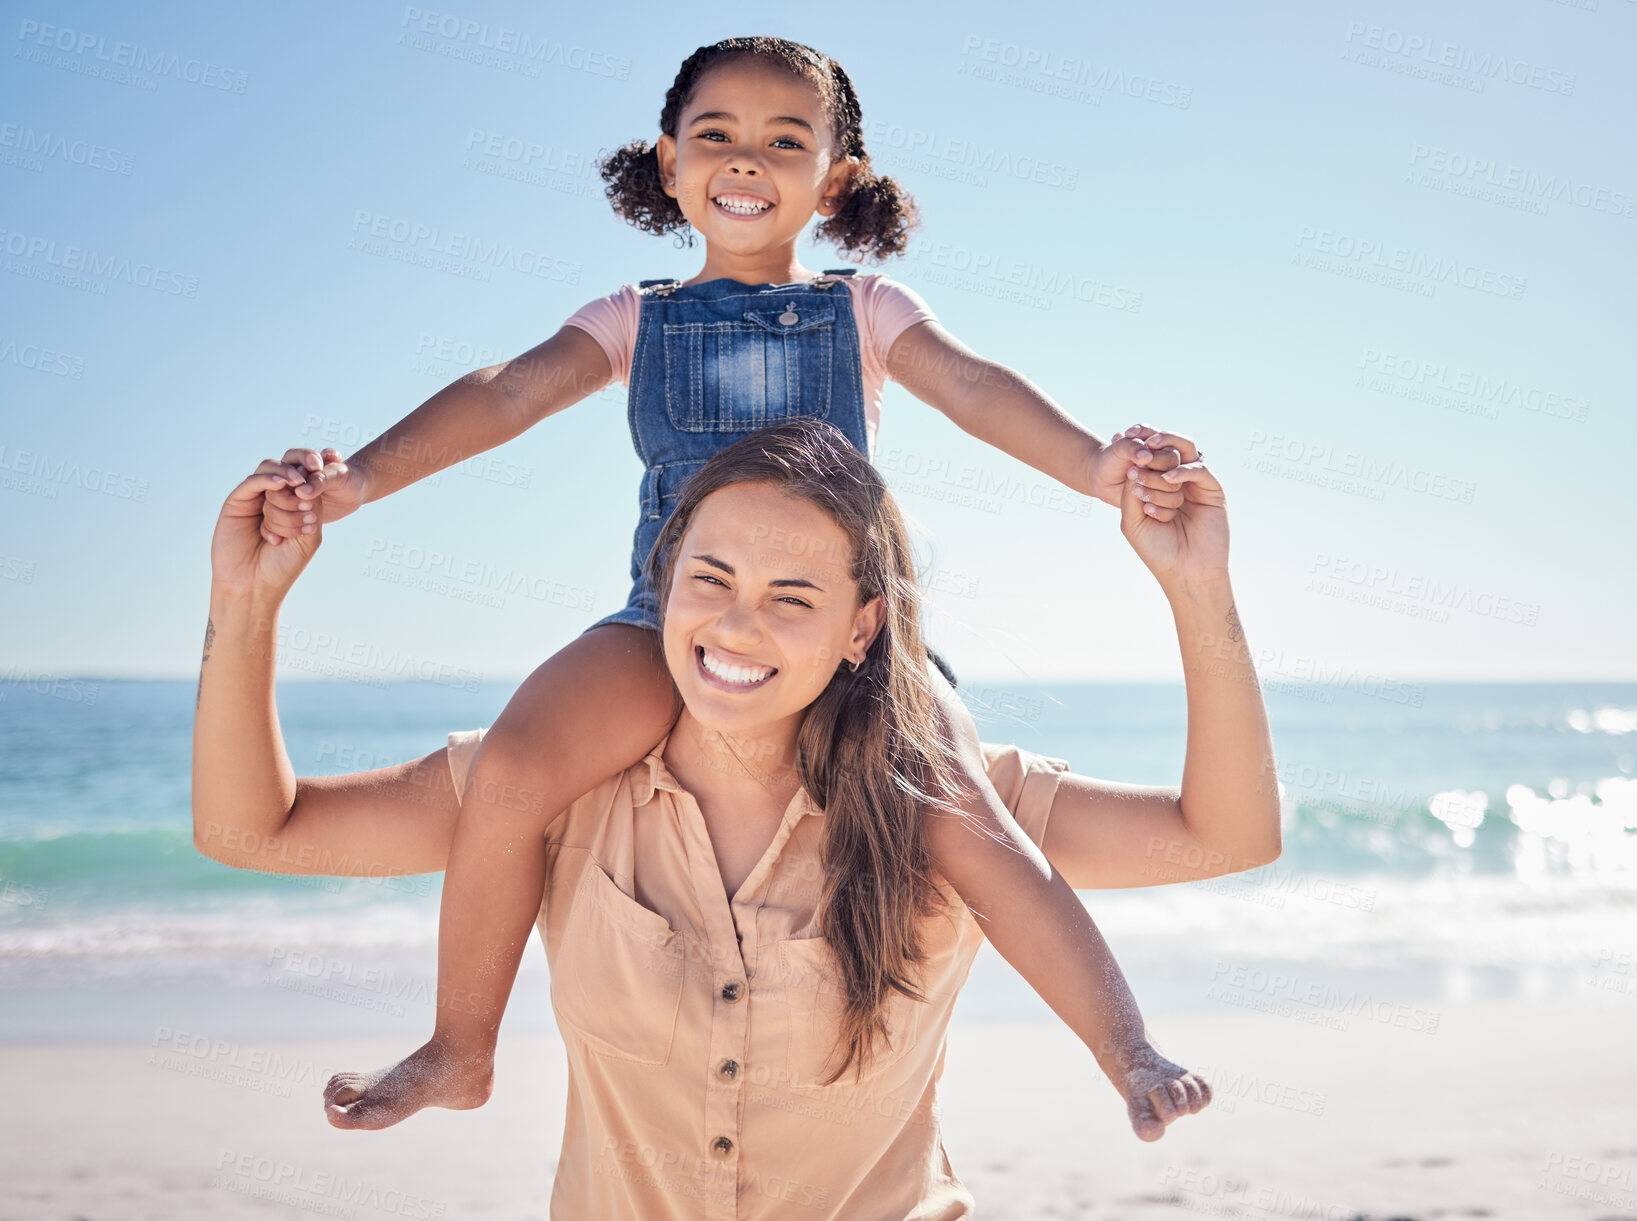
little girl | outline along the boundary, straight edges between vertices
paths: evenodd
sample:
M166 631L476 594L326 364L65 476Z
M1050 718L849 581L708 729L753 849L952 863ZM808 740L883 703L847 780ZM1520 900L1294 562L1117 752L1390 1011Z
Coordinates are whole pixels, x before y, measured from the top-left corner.
M270 544L308 532L459 459L492 448L617 378L628 383L631 435L645 466L628 604L589 629L527 678L485 737L469 777L448 861L439 930L439 1009L431 1041L391 1069L359 1078L326 1111L336 1127L383 1128L428 1105L469 1108L488 1100L499 1020L541 900L547 867L544 827L578 796L641 760L677 718L677 696L657 640L657 603L644 563L691 475L729 442L768 423L797 418L828 419L863 454L871 451L884 379L891 374L966 430L1079 491L1118 506L1128 477L1150 516L1169 522L1184 495L1160 470L1198 458L1191 442L1141 427L1105 446L1020 376L979 358L940 328L917 295L881 276L855 277L851 268L815 277L797 262L796 243L815 213L826 218L817 231L857 258L902 253L914 206L894 181L874 175L862 139L860 106L845 71L826 55L777 37L727 39L688 56L665 98L657 146L634 142L605 161L608 195L620 215L656 235L692 229L706 239L705 266L689 281L645 281L585 306L553 337L517 359L461 378L345 463L335 451L287 453L289 489L267 493L262 531ZM947 683L934 676L945 730L965 767L966 815L998 852L1016 852L1036 863L1030 888L986 914L984 933L1076 1032L1092 1031L1109 996L1087 950L1096 934L1082 905L1020 830L986 778L972 722ZM693 660L702 681L748 699L779 678L778 658L750 633L733 648L700 649ZM747 759L722 743L748 775L791 762ZM1124 1080L1105 1048L1091 1048L1112 1081ZM853 672L872 664L862 648L841 660ZM791 544L769 531L769 553Z

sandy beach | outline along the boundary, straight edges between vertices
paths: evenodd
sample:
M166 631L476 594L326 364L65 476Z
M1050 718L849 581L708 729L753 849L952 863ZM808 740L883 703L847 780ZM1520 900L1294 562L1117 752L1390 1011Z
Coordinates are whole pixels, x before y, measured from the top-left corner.
M1332 1019L1327 1025L1244 1009L1166 1016L1151 1025L1162 1051L1208 1072L1218 1097L1207 1113L1176 1124L1158 1144L1139 1143L1088 1053L1061 1026L954 1026L943 1089L946 1146L985 1219L1065 1217L1136 1221L1182 1211L1211 1216L1325 1218L1605 1218L1637 1215L1637 1063L1629 1052L1637 999L1625 994L1590 1003L1556 1000L1494 1002L1436 1009L1436 1029L1388 1013ZM565 1079L561 1046L551 1036L502 1040L494 1099L478 1112L425 1111L386 1133L338 1133L323 1121L318 1089L333 1070L379 1066L406 1050L389 1041L213 1044L175 1031L158 1045L0 1047L0 1071L11 1099L0 1132L1 1217L18 1221L124 1221L285 1216L545 1218L561 1130Z

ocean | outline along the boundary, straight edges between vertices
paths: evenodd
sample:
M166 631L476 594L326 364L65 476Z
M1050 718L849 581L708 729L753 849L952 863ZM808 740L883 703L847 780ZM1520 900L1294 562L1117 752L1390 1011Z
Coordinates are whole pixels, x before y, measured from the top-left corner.
M1637 1000L1637 683L1395 684L1278 681L1267 693L1283 801L1284 854L1262 870L1199 883L1082 894L1149 1016L1223 1006L1258 1008L1315 1023L1363 1013L1410 1027L1435 1021L1440 1006L1483 998L1623 994ZM357 880L289 877L232 870L195 853L188 800L193 683L72 680L0 683L0 1042L144 1042L179 1032L222 1040L403 1034L408 1052L431 1031L440 876ZM985 737L1067 759L1075 771L1133 783L1176 784L1184 758L1185 702L1180 684L962 685ZM298 775L353 772L417 757L443 746L447 732L490 724L514 688L292 681L278 687L286 744ZM987 946L956 1009L956 1022L1057 1020ZM543 953L528 952L504 1032L552 1031Z

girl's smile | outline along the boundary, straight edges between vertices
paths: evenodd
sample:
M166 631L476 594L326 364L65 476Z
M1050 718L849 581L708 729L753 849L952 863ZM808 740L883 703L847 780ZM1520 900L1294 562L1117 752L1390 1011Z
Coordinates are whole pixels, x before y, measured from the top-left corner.
M737 190L714 197L713 202L718 209L735 218L744 219L755 219L765 214L775 206L772 201Z

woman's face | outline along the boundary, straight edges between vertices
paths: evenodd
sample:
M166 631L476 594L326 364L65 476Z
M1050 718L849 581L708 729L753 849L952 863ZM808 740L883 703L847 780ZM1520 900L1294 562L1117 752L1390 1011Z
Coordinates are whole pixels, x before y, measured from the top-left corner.
M660 135L657 149L664 189L676 198L684 216L712 248L748 254L794 241L816 210L834 211L823 202L826 195L839 194L851 168L847 160L836 162L830 123L815 87L776 65L747 56L708 70L679 117L676 136Z
M743 483L716 490L701 502L678 548L664 619L663 642L667 665L690 715L710 729L739 735L772 728L799 715L823 692L844 658L862 662L883 621L884 603L879 595L860 607L858 588L850 573L851 549L847 535L823 509L766 483Z

